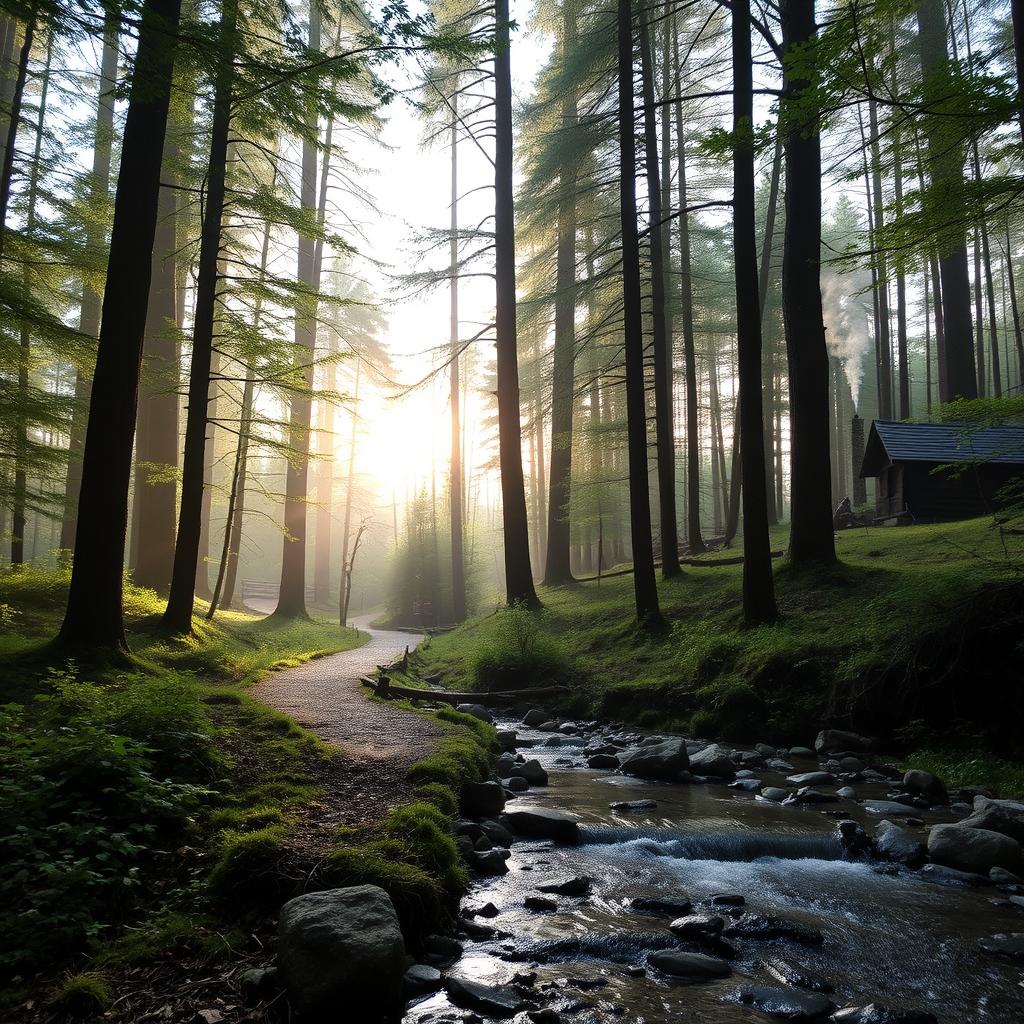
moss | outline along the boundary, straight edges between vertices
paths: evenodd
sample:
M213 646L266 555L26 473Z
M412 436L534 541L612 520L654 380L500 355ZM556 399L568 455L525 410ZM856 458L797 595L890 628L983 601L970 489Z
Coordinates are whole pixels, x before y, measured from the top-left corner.
M52 999L53 1008L60 1013L73 1017L80 1018L92 1016L102 1013L111 1005L112 998L109 988L101 976L94 973L79 973L66 978L59 986Z
M452 789L440 783L435 782L421 785L415 789L416 797L433 805L443 814L450 817L456 813L458 806L458 800Z
M927 770L940 778L950 787L989 788L1001 798L1017 799L1024 798L1024 764L994 756L990 753L980 750L923 749L912 753L905 758L904 767Z
M278 900L287 886L282 869L288 855L286 830L279 826L270 826L250 832L228 832L224 834L216 863L207 881L212 895L220 901L238 901L267 906Z
M234 928L225 928L222 923L207 916L177 912L166 912L150 918L138 928L129 931L98 948L93 957L94 963L103 968L125 968L163 958L188 954L207 963L221 961L235 955L235 951L245 945L248 936L245 932Z

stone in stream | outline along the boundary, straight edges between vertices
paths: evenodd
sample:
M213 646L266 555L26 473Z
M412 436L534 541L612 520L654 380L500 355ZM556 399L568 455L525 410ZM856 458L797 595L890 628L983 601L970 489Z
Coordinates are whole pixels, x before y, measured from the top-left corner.
M685 740L678 738L672 738L654 745L633 747L624 751L620 756L620 769L623 773L643 778L663 779L672 780L690 764Z
M495 846L507 848L511 845L514 840L512 833L498 822L491 820L483 820L479 823L482 831L491 841Z
M986 952L1007 957L1020 961L1024 961L1024 931L1014 933L999 933L979 940L979 946Z
M425 938L422 945L423 951L431 964L443 966L451 965L463 955L464 950L462 944L457 940L448 936L433 934Z
M830 1018L831 1024L937 1024L936 1016L926 1012L889 1007L881 1004L873 1003L864 1006L848 1006L839 1010Z
M490 986L450 976L443 981L450 1000L458 1006L479 1011L490 1016L502 1018L511 1017L524 1008L524 1000L514 988L503 986Z
M673 898L669 897L634 897L631 902L632 909L642 913L667 916L680 917L688 915L693 907L690 900L684 897Z
M787 985L812 991L824 993L830 993L834 991L834 986L821 976L792 961L781 958L775 958L768 961L765 965L768 972L779 981Z
M986 873L995 865L1013 871L1021 866L1021 846L1016 840L997 832L966 826L962 824L944 824L933 826L929 832L927 846L929 857L934 863L964 871Z
M775 803L780 803L784 801L788 794L787 790L777 787L764 787L759 794L757 799Z
M885 859L909 865L915 865L923 861L926 855L926 846L923 838L884 818L879 824L875 834L874 845L877 855Z
M529 790L530 786L526 779L519 776L511 776L502 779L501 783L504 789L514 794L525 792Z
M673 978L693 982L697 982L726 977L731 974L732 968L725 960L699 953L677 950L660 950L648 954L648 964Z
M739 894L721 893L712 895L710 901L713 906L740 907L745 905L745 897Z
M460 712L471 716L492 725L494 721L493 716L488 709L479 704L464 703L457 705L456 710Z
M517 736L514 730L499 729L496 734L500 751L507 753L513 752L516 748L517 744Z
M547 713L538 709L530 709L523 717L521 721L523 725L529 728L536 728L545 723L548 719Z
M757 753L767 758L776 756L777 750L775 747L759 742L754 747Z
M860 823L852 820L840 820L837 825L837 832L846 857L850 859L856 859L869 853L871 849L871 842Z
M903 778L903 788L911 794L927 797L932 802L945 804L948 800L947 789L940 779L931 773L923 770L912 769L907 771Z
M278 959L293 1008L311 1016L332 1011L341 1004L363 1019L367 1019L398 995L405 966L405 950L397 915L389 895L378 886L365 885L304 894L288 901L281 909L278 928Z
M784 938L810 945L820 945L823 940L820 931L804 924L768 915L748 913L728 925L723 931L723 935L728 938L744 938L754 940L769 940Z
M650 799L642 799L644 800L624 801L614 801L609 804L610 809L621 811L636 811L640 810L653 809L658 806L657 801Z
M417 995L437 990L441 985L442 976L438 968L425 964L414 964L405 971L402 980L403 987L408 994Z
M1011 801L1002 801L986 800L974 808L973 813L958 823L964 826L983 829L1000 833L1014 839L1020 843L1024 843L1024 810L1014 809L1022 806Z
M595 754L588 757L587 762L588 767L592 769L617 769L619 766L619 758L613 754Z
M750 769L741 769L735 772L735 777L737 780L752 779L757 777L757 772Z
M871 740L853 732L831 729L821 730L815 740L815 750L820 754L833 754L866 751L870 749L872 745Z
M911 808L901 803L890 800L878 800L870 799L862 802L861 806L869 813L879 815L905 817L910 813Z
M468 817L475 818L483 817L492 818L501 813L505 803L505 795L501 786L495 782L488 781L483 783L473 782L465 782L460 789L460 806L462 813Z
M690 915L674 919L669 926L669 930L678 937L686 939L698 939L711 936L717 936L721 934L725 925L724 919L716 915Z
M837 798L835 794L823 792L810 786L804 786L795 793L786 797L783 803L787 805L798 804L815 804L836 802Z
M732 777L735 772L735 765L731 758L731 753L717 744L712 744L690 757L689 768L696 775L715 777Z
M1002 885L1013 885L1022 884L1024 880L1012 872L1000 867L994 867L990 869L989 877L992 882Z
M990 884L989 876L973 872L963 871L933 863L924 865L918 876L921 880L935 884L957 887L968 886L972 887Z
M789 756L800 758L812 758L816 756L815 751L807 747L799 746L789 748L788 752Z
M532 895L525 896L524 905L527 909L538 912L550 912L558 909L558 902L547 897Z
M510 855L509 850L496 847L486 851L473 851L466 859L470 867L480 874L487 875L502 875L508 873L507 861Z
M537 889L542 892L576 897L588 895L591 887L591 879L586 876L571 876L556 880L552 882L538 885Z
M779 1016L791 1021L810 1020L821 1017L835 1009L835 1004L826 994L791 988L778 988L770 986L748 984L742 986L729 997L742 1005L748 1006L768 1015Z
M502 815L501 823L517 836L551 839L571 844L578 844L580 840L580 830L576 819L561 811L539 807L516 807Z
M538 760L532 759L513 767L509 774L514 777L519 777L523 778L531 785L538 785L543 786L548 784L548 777L547 773Z
M859 758L852 756L845 756L839 760L839 765L842 770L849 773L860 773L866 766L864 762Z
M786 782L799 787L825 785L834 785L836 780L834 776L831 772L821 771L815 771L790 776L786 778Z
M761 787L761 780L754 778L745 778L743 779L738 779L729 784L731 788L747 792L758 792Z

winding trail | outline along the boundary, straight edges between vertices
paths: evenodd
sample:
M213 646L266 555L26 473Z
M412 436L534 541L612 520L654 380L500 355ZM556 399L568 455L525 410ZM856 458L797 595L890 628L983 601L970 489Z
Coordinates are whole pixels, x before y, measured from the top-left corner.
M400 656L407 645L412 651L423 638L420 634L371 628L368 615L353 620L353 625L370 636L368 642L354 649L312 660L303 665L272 674L257 684L251 691L252 696L291 717L355 761L376 762L375 768L404 769L432 751L444 730L432 719L369 699L359 678Z

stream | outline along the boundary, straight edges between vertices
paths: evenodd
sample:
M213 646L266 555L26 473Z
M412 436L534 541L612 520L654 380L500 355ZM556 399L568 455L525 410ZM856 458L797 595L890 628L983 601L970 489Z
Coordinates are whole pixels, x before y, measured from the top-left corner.
M836 831L837 817L858 820L872 836L879 819L851 798L821 805L783 806L713 780L663 784L587 767L581 753L588 738L539 732L512 721L498 721L498 727L517 731L521 754L539 759L550 779L509 801L506 810L529 806L562 810L578 819L583 837L579 845L560 845L547 840L517 839L511 848L507 874L476 879L462 903L462 916L496 930L494 935L460 936L465 951L446 974L490 986L524 985L543 997L527 1008L549 1007L559 1014L538 1020L640 1024L699 1021L715 1024L780 1020L737 1002L736 992L744 983L784 987L765 965L779 959L820 976L835 989L829 997L838 1006L876 1003L933 1013L940 1024L1013 1024L1024 1021L1024 973L1020 966L982 951L977 940L999 932L1024 932L1024 912L995 887L936 884L916 870L870 860L847 860ZM680 984L646 964L647 952L659 948L688 948L718 955L716 949L680 942L667 928L674 915L641 913L630 905L637 896L691 900L694 914L720 914L728 927L745 912L772 915L808 928L799 938L732 938L731 976L695 984ZM485 1008L472 1012L454 1006L443 988L409 1004L404 1024L491 1020ZM523 903L539 886L568 876L587 876L591 890L584 896L548 895L557 907L543 911L527 909ZM888 798L893 784L852 780L857 800ZM784 781L787 773L758 769L755 776L766 786L796 787ZM818 770L818 758L783 755L797 773ZM907 807L906 816L930 824L955 817ZM655 808L615 812L611 802L656 800ZM713 896L743 897L743 908L711 903ZM820 931L820 945L808 940ZM486 916L473 915L487 904Z

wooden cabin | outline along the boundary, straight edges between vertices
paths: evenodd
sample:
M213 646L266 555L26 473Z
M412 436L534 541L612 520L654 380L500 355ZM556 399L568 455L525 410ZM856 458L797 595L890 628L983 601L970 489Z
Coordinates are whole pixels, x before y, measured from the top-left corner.
M962 423L908 423L876 420L872 422L865 447L860 476L876 478L876 506L879 519L898 522L913 522L963 519L991 513L997 505L996 495L1011 479L1024 477L1024 425L1002 426L980 429L970 428ZM939 466L960 466L963 472L940 471Z

